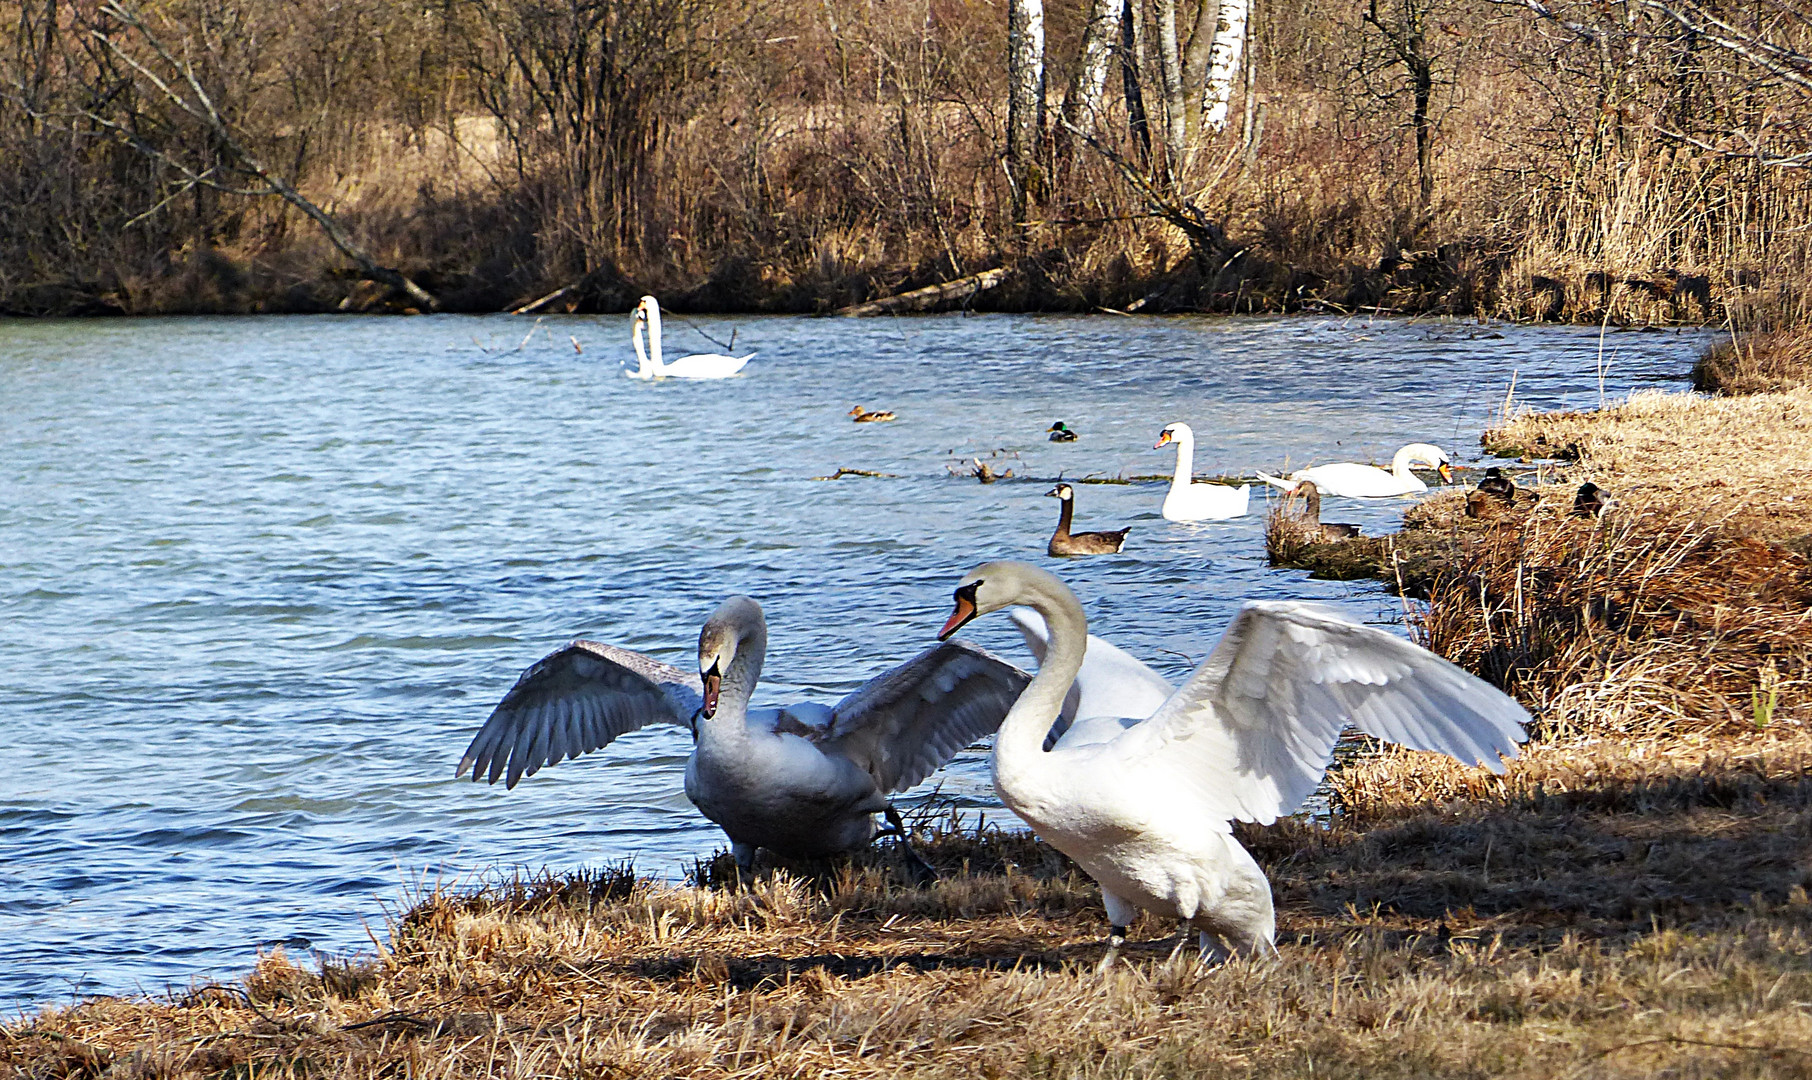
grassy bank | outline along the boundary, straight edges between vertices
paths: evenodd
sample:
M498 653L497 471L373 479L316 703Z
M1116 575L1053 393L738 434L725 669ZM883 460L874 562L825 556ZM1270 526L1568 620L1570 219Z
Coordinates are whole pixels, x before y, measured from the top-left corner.
M1200 974L1166 962L1171 927L1144 921L1133 962L1104 977L1093 972L1105 927L1095 888L1051 851L1020 836L945 834L925 845L946 878L929 888L906 887L880 858L820 881L775 875L747 892L652 885L613 873L433 894L400 915L377 959L321 968L270 955L244 982L155 1000L97 1000L0 1028L0 1066L16 1076L196 1077L914 1075L937 1076L1652 1076L1801 1076L1812 1062L1812 914L1804 856L1812 807L1805 742L1783 738L1734 756L1538 753L1470 801L1427 805L1397 796L1372 767L1349 815L1326 831L1292 823L1245 834L1277 885L1281 957Z

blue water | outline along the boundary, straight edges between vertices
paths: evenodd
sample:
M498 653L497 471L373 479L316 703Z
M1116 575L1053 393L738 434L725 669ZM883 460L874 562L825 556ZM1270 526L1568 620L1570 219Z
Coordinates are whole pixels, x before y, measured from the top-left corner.
M1600 335L1594 330L1371 320L954 316L856 321L785 318L692 320L715 337L760 351L744 377L710 385L625 380L628 319L433 316L424 318L286 317L0 323L0 759L0 1010L237 974L269 945L340 952L368 945L366 925L412 887L516 866L561 868L633 858L642 872L673 877L724 842L680 792L687 735L653 728L505 790L452 779L463 746L522 668L572 636L590 636L690 665L700 620L725 594L747 592L766 605L773 639L758 703L837 696L930 643L961 574L980 560L1011 555L1049 565L1077 587L1096 630L1178 678L1204 656L1241 599L1317 597L1384 621L1396 610L1374 586L1315 582L1264 566L1262 501L1241 521L1185 527L1159 518L1162 484L1080 487L1077 529L1134 527L1123 555L1058 562L1042 553L1057 512L1050 477L1168 473L1174 452L1150 449L1160 427L1184 419L1198 432L1198 475L1346 460L1386 460L1403 441L1433 441L1467 461L1516 370L1516 401L1538 407L1588 407L1599 401ZM1665 332L1605 336L1605 391L1681 386L1701 335ZM982 751L971 750L932 782L960 806L996 813ZM1327 516L1387 530L1406 503L1328 501ZM987 487L949 473L961 460L993 453L1016 478ZM974 625L974 639L1030 664L1003 617ZM679 318L668 317L668 352L718 349ZM855 403L898 411L896 423L855 426L844 414ZM1077 444L1049 444L1043 431L1059 418L1083 434ZM898 476L815 481L841 466Z

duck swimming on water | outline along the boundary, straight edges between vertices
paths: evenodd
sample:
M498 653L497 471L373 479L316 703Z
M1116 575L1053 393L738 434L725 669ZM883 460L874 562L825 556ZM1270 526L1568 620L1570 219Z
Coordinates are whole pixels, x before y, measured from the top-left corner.
M847 415L851 416L854 423L871 423L892 421L896 419L896 413L892 411L870 411L859 405L854 405Z
M1048 430L1048 441L1055 442L1073 442L1077 440L1079 434L1071 429L1067 428L1065 422L1056 420Z

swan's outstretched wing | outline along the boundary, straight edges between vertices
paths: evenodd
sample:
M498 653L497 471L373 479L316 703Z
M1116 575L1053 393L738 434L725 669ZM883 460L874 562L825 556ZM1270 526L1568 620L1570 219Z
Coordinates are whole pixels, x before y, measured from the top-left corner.
M836 748L867 771L884 794L914 786L976 740L996 730L1030 679L1026 672L966 642L952 641L937 645L909 661L870 680L836 705L824 748Z
M1155 714L1110 744L1119 768L1165 768L1196 792L1210 810L1227 818L1268 823L1297 809L1321 780L1343 727L1350 723L1369 735L1415 749L1443 752L1463 762L1502 771L1500 756L1514 757L1530 717L1513 699L1445 660L1393 634L1347 621L1312 605L1290 602L1250 602L1242 608L1208 659Z
M456 776L471 766L473 779L487 778L492 783L504 775L508 789L545 766L603 747L619 736L655 722L689 725L702 704L702 685L698 676L638 653L582 639L552 653L526 670L490 716L463 754Z
M1174 692L1174 688L1144 662L1092 633L1088 637L1082 666L1065 699L1063 708L1046 739L1045 750L1049 750L1077 719L1100 717L1143 719L1157 710ZM1048 645L1048 630L1041 615L1029 608L1013 608L1009 613L1038 663L1043 665Z

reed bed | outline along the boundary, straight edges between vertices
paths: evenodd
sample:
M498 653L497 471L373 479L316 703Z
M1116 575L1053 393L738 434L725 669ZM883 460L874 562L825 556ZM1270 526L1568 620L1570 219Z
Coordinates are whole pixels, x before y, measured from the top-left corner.
M1757 331L1717 345L1707 351L1695 365L1692 373L1694 389L1728 395L1738 395L1812 388L1812 329L1796 327L1791 329Z

